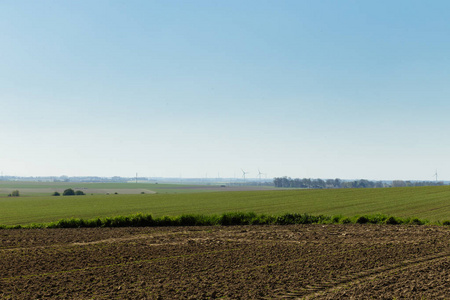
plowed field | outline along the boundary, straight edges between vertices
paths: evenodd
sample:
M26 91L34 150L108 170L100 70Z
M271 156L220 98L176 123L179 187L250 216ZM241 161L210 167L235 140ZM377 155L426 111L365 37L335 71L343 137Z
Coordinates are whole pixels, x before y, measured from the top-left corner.
M208 299L212 298L241 299L305 298L310 299L366 299L370 298L393 299L450 299L450 231L448 227L409 226L345 225L298 225L294 226L247 226L225 227L54 229L0 230L0 299L9 299Z

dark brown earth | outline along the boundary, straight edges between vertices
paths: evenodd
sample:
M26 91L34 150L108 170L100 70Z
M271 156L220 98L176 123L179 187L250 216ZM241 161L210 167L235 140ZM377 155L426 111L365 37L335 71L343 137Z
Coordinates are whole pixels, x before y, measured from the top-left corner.
M341 225L297 225L289 226L182 227L156 228L0 230L0 299L209 299L213 298L234 299L450 299L450 229L446 227L413 226Z

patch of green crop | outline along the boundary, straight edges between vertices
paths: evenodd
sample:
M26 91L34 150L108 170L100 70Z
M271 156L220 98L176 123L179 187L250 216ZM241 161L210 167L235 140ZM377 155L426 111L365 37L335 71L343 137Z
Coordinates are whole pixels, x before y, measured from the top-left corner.
M61 196L0 198L0 224L11 225L52 222L60 219L81 218L85 219L100 218L122 215L130 215L140 212L147 214L151 214L155 217L190 215L217 215L236 212L276 215L288 213L294 214L299 212L317 216L336 216L334 220L322 220L328 222L351 223L355 216L378 216L382 222L389 224L397 222L395 218L388 219L384 216L396 216L396 218L410 218L411 224L415 223L414 217L428 220L433 223L450 221L450 206L448 200L450 196L450 187L446 186L430 187L363 189L303 190L284 190L233 192L194 193L172 194L143 194L125 195L121 194L115 195L93 195L65 197ZM376 221L366 220L370 223ZM359 222L364 222L363 217Z

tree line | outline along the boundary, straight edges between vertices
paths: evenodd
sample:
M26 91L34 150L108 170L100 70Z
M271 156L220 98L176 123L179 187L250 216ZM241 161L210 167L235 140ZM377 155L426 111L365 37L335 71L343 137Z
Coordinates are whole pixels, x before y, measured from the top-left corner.
M297 178L293 179L289 177L276 177L273 181L275 187L290 188L288 187L295 188L328 189L335 188L372 188L395 187L420 186L431 186L444 185L444 182L440 181L411 181L395 180L391 182L383 181L371 181L364 179L355 180L351 181L345 181L338 178L336 179L318 179L302 178L304 179Z

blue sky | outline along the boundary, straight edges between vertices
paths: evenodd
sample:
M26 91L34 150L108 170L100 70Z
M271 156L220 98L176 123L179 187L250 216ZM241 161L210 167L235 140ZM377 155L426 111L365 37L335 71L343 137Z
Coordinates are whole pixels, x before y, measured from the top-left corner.
M246 177L256 177L259 169L269 177L283 176L316 178L432 180L436 169L441 179L450 179L450 148L448 115L450 107L450 21L447 15L450 5L447 1L47 1L1 1L0 6L0 170L7 175L132 176L137 172L142 176L187 177L240 177L243 169L250 172Z

